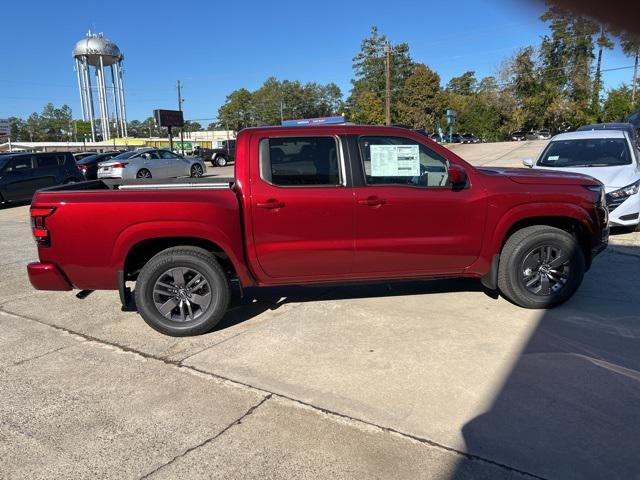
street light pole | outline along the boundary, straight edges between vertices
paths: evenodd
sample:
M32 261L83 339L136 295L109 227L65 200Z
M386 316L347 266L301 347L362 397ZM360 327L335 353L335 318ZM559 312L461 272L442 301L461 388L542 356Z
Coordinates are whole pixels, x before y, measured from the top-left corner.
M385 121L386 125L391 125L391 61L391 48L388 42L384 45L385 63Z
M178 109L182 112L182 103L183 101L181 97L181 84L179 79L177 82L178 105ZM181 154L184 155L184 142L183 127L181 127L180 130Z

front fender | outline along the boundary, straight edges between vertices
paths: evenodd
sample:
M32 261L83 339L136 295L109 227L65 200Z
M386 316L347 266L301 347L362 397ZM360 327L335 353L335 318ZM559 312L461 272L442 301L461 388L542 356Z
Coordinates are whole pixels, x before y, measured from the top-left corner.
M492 232L490 238L484 243L481 256L476 263L468 268L467 272L483 275L490 271L492 262L495 255L499 254L507 234L518 222L540 218L540 223L544 224L546 219L559 219L568 218L579 222L587 231L591 239L594 229L594 222L587 210L576 204L568 203L545 202L518 204L503 213L495 211L489 213L487 233ZM498 218L491 223L491 217ZM490 210L496 208L490 206Z

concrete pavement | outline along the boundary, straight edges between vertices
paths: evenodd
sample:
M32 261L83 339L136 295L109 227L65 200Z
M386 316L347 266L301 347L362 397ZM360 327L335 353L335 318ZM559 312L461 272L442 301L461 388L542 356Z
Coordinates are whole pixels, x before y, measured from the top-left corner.
M219 328L204 336L179 339L163 336L148 328L137 314L119 311L117 292L96 292L81 302L70 292L36 292L28 285L24 265L37 254L29 230L27 206L0 209L0 470L0 478L399 478L637 478L640 422L640 317L638 313L640 234L615 233L611 248L598 258L576 297L552 311L528 311L486 296L474 280L407 282L372 285L251 290L241 299L235 291L232 310ZM491 162L484 145L463 145L467 159L476 146L474 163ZM543 147L522 143L501 153L512 162L527 149Z

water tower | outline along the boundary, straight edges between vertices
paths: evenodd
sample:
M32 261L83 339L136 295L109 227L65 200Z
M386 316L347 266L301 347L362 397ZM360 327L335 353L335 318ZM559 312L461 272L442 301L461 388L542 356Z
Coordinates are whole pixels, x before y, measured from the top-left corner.
M122 65L124 57L117 45L104 37L102 33L95 34L89 31L83 39L77 42L73 51L73 56L75 61L83 120L90 122L93 142L99 137L103 140L109 140L111 136L109 125L110 121L114 121L116 133L122 137L127 137L127 128ZM96 95L99 111L99 118L95 116L94 99ZM93 86L92 77L95 77L95 86ZM110 69L110 75L105 74Z

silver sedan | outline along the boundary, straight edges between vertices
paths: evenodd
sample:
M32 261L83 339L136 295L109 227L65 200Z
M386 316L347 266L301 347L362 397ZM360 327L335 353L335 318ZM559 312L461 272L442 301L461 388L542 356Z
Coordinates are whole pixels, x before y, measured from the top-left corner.
M186 176L193 177L201 177L207 171L204 163L200 158L182 157L168 150L156 149L139 149L133 151L125 152L112 158L108 161L99 163L97 175L99 179L115 178L126 179L171 178Z

